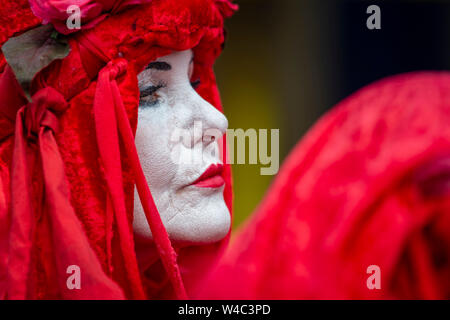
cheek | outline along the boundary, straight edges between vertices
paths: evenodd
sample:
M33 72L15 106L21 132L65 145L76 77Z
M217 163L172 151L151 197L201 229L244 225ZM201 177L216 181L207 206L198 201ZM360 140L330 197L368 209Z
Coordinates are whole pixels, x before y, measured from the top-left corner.
M138 153L142 168L149 184L152 189L167 189L176 174L176 167L171 158L170 142L171 122L167 114L161 114L160 110L148 109L150 110L139 110L138 123L135 140Z

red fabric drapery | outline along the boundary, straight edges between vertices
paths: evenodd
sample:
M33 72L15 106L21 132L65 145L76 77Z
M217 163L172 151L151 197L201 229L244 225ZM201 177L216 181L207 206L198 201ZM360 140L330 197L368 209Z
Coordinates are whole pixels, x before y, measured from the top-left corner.
M14 133L14 146L11 171L11 218L9 222L9 229L4 229L8 236L8 257L3 257L3 261L7 262L6 273L2 279L5 290L1 293L9 299L24 299L32 297L29 292L33 242L35 222L39 216L47 215L51 225L53 249L58 257L56 261L57 283L64 298L78 298L89 299L100 295L106 298L124 298L122 290L106 276L87 240L83 235L83 229L70 203L68 184L64 171L64 165L54 135L58 128L57 114L64 112L68 105L63 96L53 88L43 88L33 95L31 102L19 107L17 97L24 97L9 68L2 77L2 84L15 83L2 96L8 109L2 111L12 114L18 109L14 132L2 132L7 135ZM69 291L66 283L67 275L66 270L69 265L78 265L83 272L83 284L85 288L80 296L78 291ZM39 172L39 182L34 185L32 180L33 172ZM33 206L33 198L40 199L39 206Z
M102 163L104 170L109 192L108 199L107 215L111 215L113 210L118 225L121 249L126 261L127 274L135 294L134 298L144 298L145 296L139 276L139 272L133 243L132 234L129 229L126 212L126 208L123 190L122 173L119 140L120 136L126 150L137 188L157 248L168 276L173 286L177 298L182 299L187 298L176 259L176 255L158 212L141 167L134 142L134 137L115 78L126 72L127 64L126 59L120 59L109 62L105 68L100 71L98 79L94 102L94 112L97 138Z
M255 299L450 299L450 238L448 232L450 217L450 74L446 72L423 72L400 75L381 80L358 91L323 116L299 143L285 161L278 175L263 201L252 217L238 232L219 267L211 278L202 298ZM379 266L380 270L381 289L370 289L367 285L371 265Z

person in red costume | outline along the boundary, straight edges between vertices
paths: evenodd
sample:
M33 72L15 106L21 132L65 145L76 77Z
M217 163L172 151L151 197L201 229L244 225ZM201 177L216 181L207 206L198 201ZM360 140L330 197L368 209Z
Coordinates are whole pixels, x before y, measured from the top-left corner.
M209 298L246 299L450 299L450 132L450 72L420 72L396 76L379 81L362 89L343 101L320 119L295 148L283 165L268 193L252 217L231 241L229 249L210 279L209 284L201 296Z
M223 21L237 8L227 0L139 0L119 1L21 0L3 2L0 11L0 43L5 56L0 58L0 299L78 299L261 298L291 299L450 298L449 178L450 174L450 75L446 73L423 73L402 75L378 82L349 97L322 118L292 152L255 215L244 226L213 273L208 274L228 243L231 208L231 182L229 165L221 166L216 153L205 154L210 165L202 175L203 166L169 166L172 154L164 148L176 126L194 130L193 119L201 118L215 134L205 132L185 145L173 147L175 155L183 154L194 145L215 146L227 125L225 117L212 107L222 110L212 67L224 43ZM59 52L27 80L27 68L35 70L34 52L48 52L60 39L68 43L71 52L66 55ZM45 31L39 46L25 59L14 59L23 48L16 44L34 38L39 30ZM80 28L72 29L66 23L68 5L76 3L82 12ZM67 269L77 265L82 273L81 288L69 288ZM379 270L380 283L372 287L370 270ZM223 147L221 159L227 158Z
M228 241L231 210L231 168L221 160L227 158L222 136L227 126L221 105L212 67L224 44L224 19L232 15L237 6L226 0L79 0L16 0L2 2L0 10L0 42L3 54L0 60L0 299L180 299L192 297ZM170 140L169 132L179 127L189 133L195 130L194 120L200 120L205 127L191 141L179 143ZM80 25L74 28L68 22L70 5L78 5ZM173 156L187 154L204 160L186 164L171 161ZM75 288L67 283L71 270L80 270L81 284ZM199 144L204 147L199 156L194 151Z

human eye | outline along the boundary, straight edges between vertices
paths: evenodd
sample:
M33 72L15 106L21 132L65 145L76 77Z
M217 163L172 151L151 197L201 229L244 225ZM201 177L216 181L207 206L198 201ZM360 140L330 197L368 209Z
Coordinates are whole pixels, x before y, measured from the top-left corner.
M160 101L160 97L158 93L158 90L166 86L165 84L161 83L157 85L150 85L145 87L140 90L140 101L139 106L142 108L157 106Z

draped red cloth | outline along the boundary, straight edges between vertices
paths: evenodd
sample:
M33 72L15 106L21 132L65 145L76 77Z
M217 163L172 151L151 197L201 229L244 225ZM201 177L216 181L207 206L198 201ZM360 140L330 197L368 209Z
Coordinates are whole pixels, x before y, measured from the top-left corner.
M123 11L104 20L94 28L82 31L69 39L72 51L65 59L55 61L36 75L31 85L32 101L28 102L8 66L1 62L0 85L0 178L0 298L19 299L31 298L108 299L185 298L201 284L207 271L222 251L228 239L209 245L190 247L175 251L163 225L140 165L134 142L139 94L136 75L151 61L174 50L193 49L195 56L194 77L202 79L198 92L216 107L221 108L212 66L224 43L223 18L231 14L233 6L225 1L193 0L189 1L155 1L150 4ZM136 257L132 227L134 188L135 184L154 238L155 250L160 257L151 270L139 270ZM79 290L70 290L67 285L67 268L73 265L80 266L83 287ZM231 213L231 174L228 166L223 174L226 181L225 198ZM26 31L31 25L13 31ZM22 4L21 8L26 12L30 9Z
M76 28L70 30L67 26L67 21L71 14L67 12L68 8L72 5L77 5L80 11L80 28L85 29L92 28L100 22L107 18L109 15L113 15L131 6L150 2L153 0L87 0L74 2L73 0L29 0L32 11L38 17L42 19L43 23L51 23L57 31L63 34L68 34L78 32Z
M3 251L2 263L7 262L5 279L6 290L2 292L2 297L7 293L7 299L23 299L30 298L28 291L34 230L36 226L33 222L40 216L47 215L51 225L55 254L59 257L56 261L56 271L62 296L66 298L93 298L97 296L108 298L124 298L120 288L104 274L98 261L86 238L79 236L84 232L69 201L69 192L63 164L54 135L58 128L58 120L56 114L64 112L68 105L63 96L51 87L42 89L32 96L32 102L21 105L25 98L9 67L2 76L1 83L12 85L8 90L2 91L2 100L9 109L3 111L12 115L17 110L15 131L3 131L4 135L15 134L11 173L11 211L8 250ZM66 268L71 265L77 265L83 270L90 270L83 276L83 294L78 296L79 291L68 291L66 284ZM40 183L34 191L31 172L40 172ZM41 199L40 206L33 207L33 197ZM8 251L8 260L4 257Z
M177 298L186 299L187 297L176 260L176 256L167 233L164 227L151 194L139 161L134 141L133 132L129 123L119 90L115 79L126 71L127 63L125 59L120 59L109 62L105 68L100 71L94 101L94 114L96 126L96 132L102 164L104 169L109 191L108 198L107 216L115 215L119 231L121 252L128 263L125 267L135 293L134 297L142 299L145 295L140 278L132 276L139 273L137 262L133 251L133 242L132 235L126 231L129 227L126 214L126 207L123 192L122 171L120 158L119 133L124 144L134 177L138 192L156 244L164 266L172 283Z
M238 232L210 281L201 298L254 299L450 299L450 293L450 125L450 73L425 72L401 75L379 81L355 93L323 116L299 143L288 157L263 201L252 217ZM380 270L381 289L373 287L371 266L378 266Z

